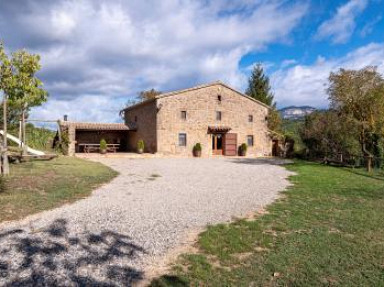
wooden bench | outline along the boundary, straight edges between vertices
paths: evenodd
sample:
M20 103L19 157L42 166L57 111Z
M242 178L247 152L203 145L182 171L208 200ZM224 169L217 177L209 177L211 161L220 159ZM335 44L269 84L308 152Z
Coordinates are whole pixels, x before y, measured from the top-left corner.
M101 151L100 150L100 144L86 143L82 143L77 145L80 147L84 147L83 148L84 153L97 152ZM120 144L107 144L107 152L112 152L116 153L120 146Z

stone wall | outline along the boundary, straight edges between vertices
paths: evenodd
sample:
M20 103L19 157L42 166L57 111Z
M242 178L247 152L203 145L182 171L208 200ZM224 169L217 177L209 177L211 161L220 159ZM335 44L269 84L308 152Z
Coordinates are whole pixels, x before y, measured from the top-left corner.
M140 104L131 109L125 110L125 121L127 125L133 122L137 130L129 133L128 142L128 151L136 151L137 147L137 143L139 140L143 140L145 145L145 152L155 153L157 151L156 132L156 116L157 112L156 105L156 101L151 101L146 103Z
M247 135L253 135L254 139L254 146L248 148L248 154L258 156L270 155L272 151L272 142L268 132L266 118L268 114L268 108L218 83L214 85L208 86L198 89L192 89L181 93L163 97L157 98L157 106L159 110L157 114L157 152L165 154L176 154L190 156L194 145L199 142L203 145L202 155L207 156L212 155L212 135L208 133L208 126L227 126L231 128L230 133L236 133L238 146L242 143L247 143ZM179 146L178 139L179 133L187 133L187 147ZM221 121L216 121L216 111L221 111L222 115ZM181 111L187 111L187 118L185 121L181 116ZM248 119L249 115L253 115L253 121L249 123ZM217 98L221 95L221 101Z
M59 122L59 124L60 132L63 137L67 136L68 138L68 145L66 155L72 156L75 155L76 141L75 136L76 138L76 132L75 125L74 123L64 122Z

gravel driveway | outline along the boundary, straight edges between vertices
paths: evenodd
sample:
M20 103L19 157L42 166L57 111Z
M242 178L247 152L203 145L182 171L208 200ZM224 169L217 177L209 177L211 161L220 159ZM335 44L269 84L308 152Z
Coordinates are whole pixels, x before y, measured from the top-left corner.
M141 280L144 275L143 270L154 258L158 258L179 244L189 231L214 223L230 221L234 216L242 216L273 201L289 183L286 179L290 173L273 160L260 159L218 158L211 159L161 158L145 159L101 158L97 160L122 173L110 183L98 189L88 198L69 205L39 214L22 221L1 226L0 237L0 286L128 286Z

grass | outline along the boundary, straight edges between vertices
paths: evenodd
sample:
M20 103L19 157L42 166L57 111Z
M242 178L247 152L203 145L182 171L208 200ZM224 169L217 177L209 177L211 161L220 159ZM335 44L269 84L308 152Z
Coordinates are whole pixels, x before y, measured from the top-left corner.
M94 188L110 180L118 174L109 168L101 164L76 158L66 157L60 157L49 161L33 161L20 164L11 165L11 175L7 178L2 179L0 190L0 222L10 220L19 219L31 214L57 207L66 203L69 203L88 196Z
M233 223L211 226L199 236L198 243L199 252L195 254L184 254L180 256L171 273L151 281L151 286L384 286L384 174L371 175L361 170L332 167L306 162L297 162L287 167L298 174L290 178L294 186L288 189L280 200L269 206L267 214L261 215L254 220L240 220Z

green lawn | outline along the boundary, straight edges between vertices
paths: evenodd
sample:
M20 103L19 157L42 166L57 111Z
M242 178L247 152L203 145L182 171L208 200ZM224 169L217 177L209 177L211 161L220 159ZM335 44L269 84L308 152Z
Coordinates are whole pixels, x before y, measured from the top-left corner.
M290 177L294 186L285 192L283 198L270 206L267 213L251 221L242 220L229 224L222 224L211 226L199 236L198 246L200 250L198 254L185 254L180 256L171 273L153 281L151 286L384 286L384 174L369 175L363 171L324 166L318 164L303 162L297 162L286 167L299 175Z
M85 197L89 195L93 189L102 184L110 180L118 174L109 168L101 164L72 157L60 157L49 161L33 161L20 164L15 164L11 165L11 176L1 180L0 193L0 221L19 219L31 214L56 207Z

